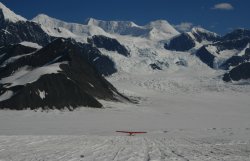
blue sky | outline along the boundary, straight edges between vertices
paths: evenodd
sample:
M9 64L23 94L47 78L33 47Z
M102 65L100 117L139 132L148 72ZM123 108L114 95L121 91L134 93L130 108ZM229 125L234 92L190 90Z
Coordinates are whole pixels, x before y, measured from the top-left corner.
M233 29L241 27L250 29L250 0L1 0L8 8L28 19L30 19L40 13L44 13L52 17L71 22L83 22L88 18L92 17L97 19L108 20L124 20L133 21L139 25L143 25L153 20L160 19L164 19L175 25L184 31L192 26L201 26L209 30L222 34L229 32Z

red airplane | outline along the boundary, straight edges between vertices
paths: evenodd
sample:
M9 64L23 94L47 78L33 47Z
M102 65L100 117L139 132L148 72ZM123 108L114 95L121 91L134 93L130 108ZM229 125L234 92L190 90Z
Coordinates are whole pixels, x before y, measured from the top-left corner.
M130 136L135 136L135 134L144 134L148 132L139 132L125 131L117 131L115 132L121 133L125 133L129 135Z

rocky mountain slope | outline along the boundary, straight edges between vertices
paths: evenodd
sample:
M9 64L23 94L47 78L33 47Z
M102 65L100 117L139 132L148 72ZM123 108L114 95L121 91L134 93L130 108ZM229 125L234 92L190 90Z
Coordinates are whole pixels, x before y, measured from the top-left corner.
M129 100L123 96L109 83L100 74L109 74L106 72L111 72L115 71L113 64L113 62L106 57L101 55L99 51L90 45L78 43L70 39L58 39L43 48L38 50L31 47L26 47L19 44L1 48L7 54L0 60L4 60L0 68L1 88L1 98L0 107L3 108L17 109L19 110L28 108L33 109L40 108L38 107L53 109L53 108L62 109L66 107L72 110L73 109L80 106L87 106L99 108L103 106L98 102L97 98L100 99L117 101L122 100ZM87 56L92 53L92 57ZM16 57L15 53L19 53Z
M209 71L207 77L213 79L218 79L228 82L246 80L250 78L249 70L250 31L246 29L238 29L222 36L199 27L193 28L190 32L180 33L165 20L157 20L141 26L129 21L104 21L91 18L81 24L65 22L48 16L44 14L40 14L30 21L16 14L1 3L0 4L0 109L34 109L38 108L51 109L55 108L62 109L66 107L71 110L81 106L86 106L99 108L102 107L100 100L122 101L130 101L127 97L118 92L118 90L106 80L115 77L126 79L126 75L144 75L145 79L150 76L149 73L165 72L170 78L174 73L182 72L184 76L189 71L195 70L204 73ZM145 84L154 88L162 88L163 84L154 85L155 82L150 82ZM143 77L139 85L145 85Z

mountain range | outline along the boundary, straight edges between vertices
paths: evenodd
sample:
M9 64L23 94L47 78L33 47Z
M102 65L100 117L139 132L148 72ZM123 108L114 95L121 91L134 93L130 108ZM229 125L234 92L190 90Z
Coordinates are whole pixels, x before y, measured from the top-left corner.
M191 31L182 33L178 32L171 24L164 20L157 20L141 26L129 21L104 21L91 18L81 24L65 22L48 16L44 14L40 14L31 20L28 20L16 14L5 6L0 2L0 109L13 109L17 110L30 109L62 109L67 108L71 110L81 106L99 108L103 107L101 100L115 101L135 103L135 101L121 92L106 79L116 74L143 72L147 73L184 68L188 68L192 65L197 65L201 64L212 70L221 71L220 79L229 83L235 81L246 80L250 78L250 30L244 29L237 29L223 36L199 27L194 27ZM192 64L190 60L186 59L186 55L190 56L196 63Z

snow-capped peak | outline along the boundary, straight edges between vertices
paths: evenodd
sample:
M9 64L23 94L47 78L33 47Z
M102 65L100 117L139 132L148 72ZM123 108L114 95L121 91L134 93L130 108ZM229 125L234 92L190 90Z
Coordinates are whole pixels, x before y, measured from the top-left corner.
M161 30L163 32L175 34L179 34L179 32L172 26L167 22L169 21L163 20L155 20L157 21L153 21L148 24L147 27L152 28L156 28L154 29Z
M159 40L165 40L176 35L180 33L174 29L167 21L163 20L161 20L153 21L148 24L144 26L140 26L131 21L106 21L98 20L93 18L89 18L86 22L86 25L93 26L97 26L101 28L105 31L112 34L127 35L129 35L139 37L146 37L150 39L158 41Z
M76 36L73 33L67 29L70 28L73 30L74 30L74 27L71 26L75 26L75 25L68 23L62 21L48 16L44 14L40 14L38 15L32 19L32 21L37 23L41 25L42 29L48 34L52 36L58 37L62 37L67 38Z
M34 21L35 21L47 19L52 19L52 18L45 14L41 13L42 14L39 14L35 17L31 20Z
M106 25L107 27L114 28L118 27L122 25L125 26L133 27L137 27L139 26L134 23L135 22L129 21L105 21L92 18L89 18L86 20L86 24L89 25L102 26Z
M179 33L173 26L168 23L168 21L164 20L156 20L151 22L145 26L144 27L150 30L149 34L148 35L149 38L153 40L158 40L158 41L162 40L166 40L171 38L179 34Z
M43 30L48 34L52 36L58 37L69 38L73 38L81 42L86 42L87 36L98 35L107 35L102 29L96 26L91 25L87 25L75 23L70 23L54 18L48 16L44 14L40 14L31 20L34 22L41 24Z
M191 31L192 33L196 33L197 34L201 33L214 36L214 37L218 37L219 35L213 32L212 32L200 27L193 27Z
M136 36L140 36L146 33L145 29L137 25L133 22L129 21L108 21L98 20L93 18L89 18L88 20L87 18L86 25L89 26L95 26L103 29L105 32L113 34L128 35Z
M44 14L40 14L38 15L34 18L31 20L34 22L36 22L45 26L51 27L51 26L55 27L59 27L63 25L64 23L64 22L55 18L49 17L48 15Z
M27 21L26 19L21 16L16 14L8 8L3 4L0 2L0 11L3 13L0 13L0 19L8 20L8 21L16 23L16 22L21 21Z

